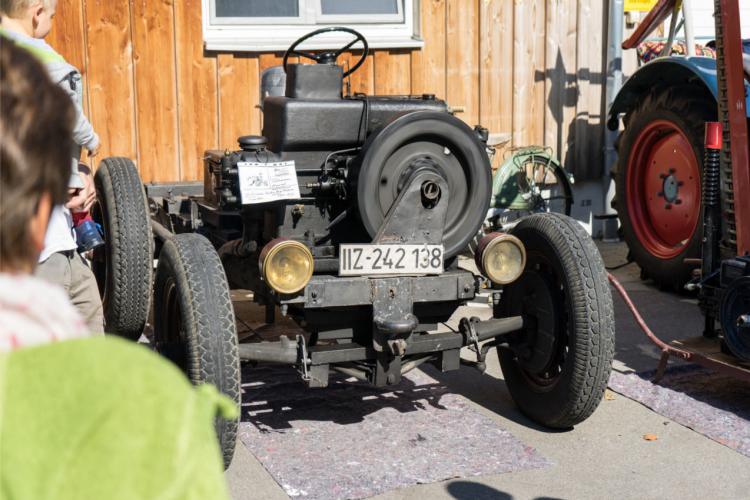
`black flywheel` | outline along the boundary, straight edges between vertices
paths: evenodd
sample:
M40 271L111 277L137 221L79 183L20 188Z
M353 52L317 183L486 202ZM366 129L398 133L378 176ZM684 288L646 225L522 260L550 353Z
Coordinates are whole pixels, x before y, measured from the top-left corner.
M370 236L375 236L389 210L417 166L426 162L446 180L450 193L448 212L443 235L446 259L452 257L462 251L480 228L489 207L491 188L491 168L484 146L477 137L475 132L462 121L446 113L422 111L408 114L398 118L389 124L380 132L369 137L359 158L359 167L356 173L359 215Z

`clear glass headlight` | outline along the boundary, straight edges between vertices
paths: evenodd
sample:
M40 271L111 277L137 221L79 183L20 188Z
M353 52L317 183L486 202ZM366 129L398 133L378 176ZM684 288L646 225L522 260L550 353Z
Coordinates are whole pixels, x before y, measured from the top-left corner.
M503 285L511 283L519 278L525 268L526 254L523 244L517 237L504 233L496 233L486 234L480 241L476 253L476 263L480 271L494 283Z
M280 238L272 241L265 246L260 255L260 265L261 275L271 288L282 294L293 294L298 292L306 286L313 274L314 264L313 256L307 246L297 241Z

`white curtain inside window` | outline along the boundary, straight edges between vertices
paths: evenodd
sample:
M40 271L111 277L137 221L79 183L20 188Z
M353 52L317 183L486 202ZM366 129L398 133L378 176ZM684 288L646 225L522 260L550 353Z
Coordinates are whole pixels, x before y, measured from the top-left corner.
M298 0L215 0L216 16L220 18L225 17L233 18L238 17L299 17L299 4Z
M323 15L346 15L369 14L398 14L398 9L397 0L320 0L321 4L321 11Z

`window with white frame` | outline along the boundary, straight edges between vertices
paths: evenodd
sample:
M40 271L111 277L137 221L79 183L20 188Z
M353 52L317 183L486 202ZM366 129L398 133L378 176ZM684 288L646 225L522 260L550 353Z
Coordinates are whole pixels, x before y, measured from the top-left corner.
M419 36L419 0L203 0L203 33L206 50L264 52L285 50L294 40L315 29L331 26L344 26L352 28L362 33L372 48L408 48L421 47L423 43ZM310 50L339 48L352 40L351 34L334 32L316 37L300 48Z

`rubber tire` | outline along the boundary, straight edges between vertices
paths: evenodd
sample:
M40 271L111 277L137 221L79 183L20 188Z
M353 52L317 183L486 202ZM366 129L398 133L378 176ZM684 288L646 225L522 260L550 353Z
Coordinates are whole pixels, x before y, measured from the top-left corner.
M235 318L226 276L217 252L206 238L200 235L187 233L178 235L165 243L160 254L156 274L154 296L154 343L158 352L175 362L194 384L210 383L240 407L240 368ZM239 419L229 420L217 417L215 425L225 467L229 466L233 457L238 431ZM181 318L171 316L167 296L172 289ZM179 332L180 338L170 338L169 326L178 322L183 326Z
M750 309L750 277L745 276L734 280L724 291L720 304L720 319L722 327L724 343L730 352L737 358L745 362L750 362L750 338L745 334L737 323L739 314L746 314Z
M615 180L616 196L611 205L617 210L621 225L624 239L629 248L631 257L642 269L642 275L651 279L660 287L673 291L682 291L685 284L691 279L694 266L684 264L684 258L699 258L701 254L702 224L703 215L701 206L695 208L701 211L696 229L690 240L681 253L669 259L664 259L654 255L646 249L636 235L626 202L627 196L627 168L629 156L633 143L642 129L654 120L668 120L679 127L691 143L699 166L703 164L704 150L704 127L706 121L717 121L716 101L707 93L695 88L682 86L650 93L640 100L640 104L625 117L625 129L617 139L618 158L617 165L612 174ZM701 167L700 172L702 182L703 171Z
M147 198L137 170L132 161L126 158L106 158L99 165L94 178L99 208L95 211L97 222L101 222L105 233L105 246L95 251L94 270L102 297L106 332L134 340L141 336L149 316L153 277L153 265L154 245L151 228Z
M522 412L537 423L554 429L568 429L583 421L593 413L601 401L610 375L615 343L613 303L602 258L592 239L576 221L564 215L553 213L532 214L522 220L511 230L526 246L528 258L527 269L533 265L535 251L543 254L556 263L558 276L567 291L564 305L571 322L568 332L568 352L556 385L546 391L539 391L529 380L508 348L498 347L500 362L509 392ZM505 287L504 296L510 296L517 291L512 284Z

